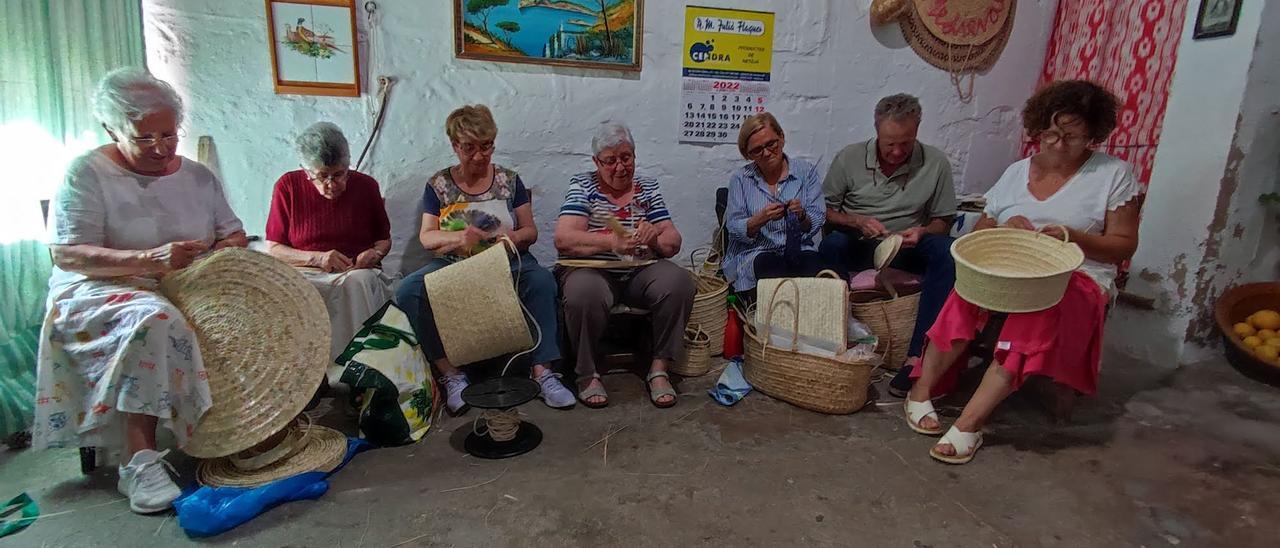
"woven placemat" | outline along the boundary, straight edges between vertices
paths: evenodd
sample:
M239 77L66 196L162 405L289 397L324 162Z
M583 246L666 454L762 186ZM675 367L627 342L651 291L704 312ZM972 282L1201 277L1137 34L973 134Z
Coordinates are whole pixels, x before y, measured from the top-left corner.
M263 253L230 247L163 279L159 290L180 310L196 332L211 391L212 407L204 414L182 451L199 458L224 457L257 445L281 430L303 410L325 375L330 347L330 325L326 308L318 292L296 269Z
M995 64L1006 45L1012 30L1016 9L1016 3L1010 2L1008 6L1008 14L1003 23L989 40L975 45L965 45L947 41L932 33L919 13L919 4L926 0L916 0L916 10L900 20L903 34L914 51L929 64L952 73L972 73L985 71Z

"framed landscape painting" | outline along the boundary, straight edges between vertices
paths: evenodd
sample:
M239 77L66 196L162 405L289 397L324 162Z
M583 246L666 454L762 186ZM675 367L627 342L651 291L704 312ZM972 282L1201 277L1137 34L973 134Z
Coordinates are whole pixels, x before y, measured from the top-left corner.
M641 70L642 42L643 0L454 0L455 53L458 58L508 62L633 71Z
M273 74L273 83L276 94L295 94L358 97L360 93L359 55L356 34L354 0L266 0L266 6Z

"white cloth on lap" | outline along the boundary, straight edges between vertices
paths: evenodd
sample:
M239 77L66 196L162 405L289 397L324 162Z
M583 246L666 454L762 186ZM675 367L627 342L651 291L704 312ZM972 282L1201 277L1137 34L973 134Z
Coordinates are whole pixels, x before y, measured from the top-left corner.
M331 325L331 361L339 356L366 320L381 308L393 296L391 288L394 281L378 269L359 269L338 273L327 273L311 268L300 268L303 274L320 293L326 305Z

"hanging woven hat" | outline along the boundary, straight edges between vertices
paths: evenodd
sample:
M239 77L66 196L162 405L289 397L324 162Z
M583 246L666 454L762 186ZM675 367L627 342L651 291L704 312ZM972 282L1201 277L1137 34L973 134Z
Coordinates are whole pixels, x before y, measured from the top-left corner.
M934 66L952 73L973 73L989 69L1001 55L1011 33L1016 9L1015 0L911 0L914 6L910 13L901 19L902 32L914 51L924 60Z
M874 26L884 25L902 19L912 11L911 0L873 0L869 10L870 18L870 23Z
M182 451L199 458L224 457L258 445L283 429L303 410L324 376L329 355L330 327L326 308L316 289L296 270L266 254L231 247L163 279L159 289L181 311L196 332L210 386L212 407L204 414Z
M234 456L202 460L197 469L198 482L211 486L254 487L306 472L318 471L327 473L333 471L342 464L347 452L347 437L340 432L326 427L306 423L289 425L282 441L271 449L252 455L238 454Z

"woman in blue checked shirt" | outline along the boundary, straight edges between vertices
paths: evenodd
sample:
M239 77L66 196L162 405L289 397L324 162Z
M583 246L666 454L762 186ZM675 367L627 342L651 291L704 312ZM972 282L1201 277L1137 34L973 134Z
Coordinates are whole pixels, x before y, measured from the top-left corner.
M817 251L815 239L825 220L825 204L821 183L814 165L802 159L790 157L783 152L785 142L784 133L774 116L766 112L751 116L743 122L738 139L739 151L750 162L735 172L730 180L725 225L728 236L726 256L723 265L724 274L739 294L753 300L757 279L784 277L810 277L827 268Z

